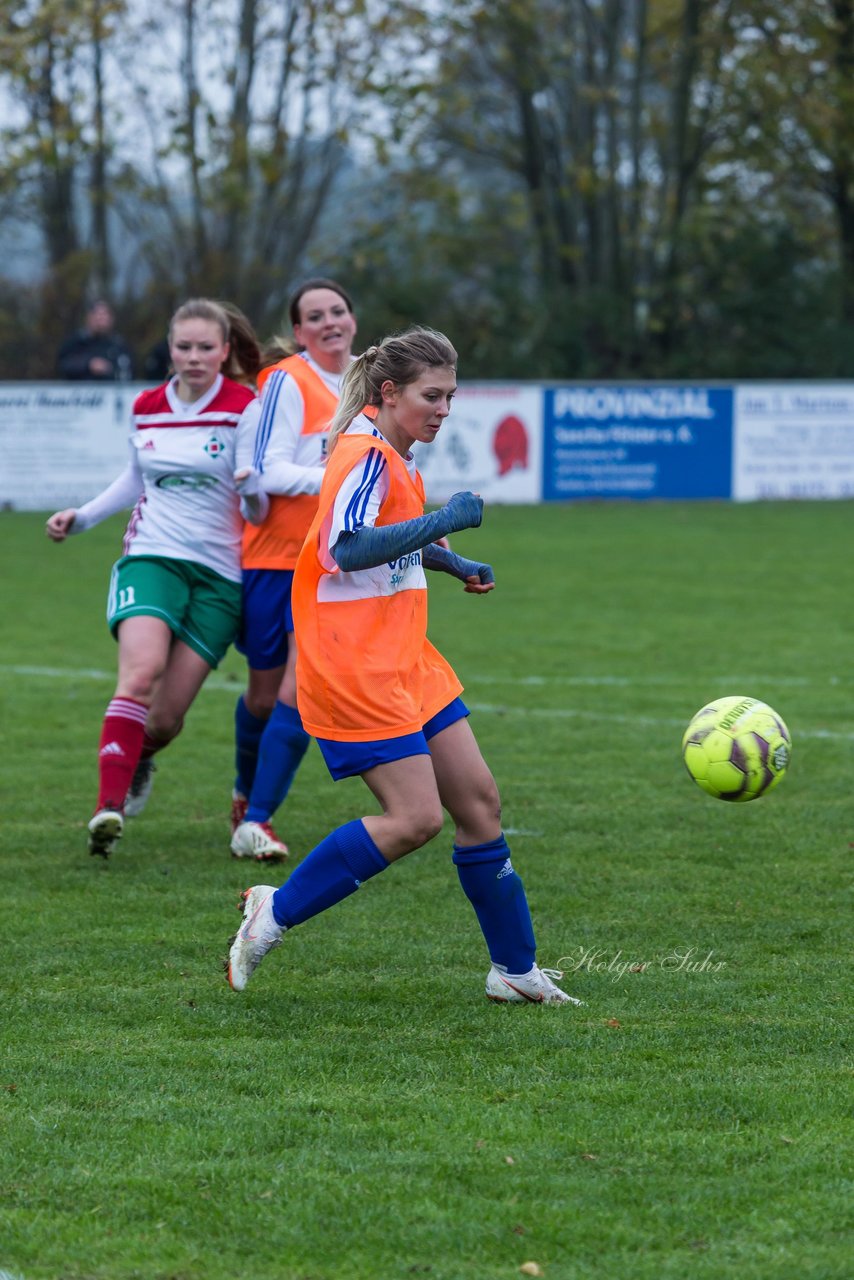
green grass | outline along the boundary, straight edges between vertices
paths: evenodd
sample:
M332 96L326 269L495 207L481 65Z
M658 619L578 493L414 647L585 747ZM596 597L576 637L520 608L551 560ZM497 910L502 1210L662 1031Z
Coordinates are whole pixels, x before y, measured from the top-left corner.
M248 872L227 856L232 707L243 677L234 653L200 696L182 736L162 758L151 803L107 866L87 857L84 828L94 800L95 750L116 656L102 620L109 565L118 549L118 522L56 548L45 541L41 516L0 514L4 613L0 661L4 746L0 877L3 965L0 1046L0 1269L29 1280L508 1280L534 1260L548 1280L825 1280L850 1276L850 1060L846 1055L854 750L852 505L588 505L488 510L483 530L455 538L457 548L494 561L499 589L478 600L440 576L431 589L431 635L463 677L476 731L501 786L506 825L536 920L541 965L562 965L586 1008L502 1008L484 1001L485 949L450 862L449 831L339 907L290 934L240 997L228 991L220 966ZM732 692L764 697L787 719L795 743L791 772L773 794L745 807L712 801L689 781L678 755L683 725L708 698ZM333 825L366 812L367 790L356 780L332 786L313 747L280 823L298 859ZM695 970L671 960L690 951Z

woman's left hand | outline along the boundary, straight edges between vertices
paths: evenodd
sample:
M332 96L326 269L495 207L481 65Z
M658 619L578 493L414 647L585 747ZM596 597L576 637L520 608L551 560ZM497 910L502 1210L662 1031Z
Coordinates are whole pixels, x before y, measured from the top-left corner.
M478 566L478 573L467 576L464 580L464 590L469 593L478 594L486 594L495 588L494 576L491 566L484 564Z

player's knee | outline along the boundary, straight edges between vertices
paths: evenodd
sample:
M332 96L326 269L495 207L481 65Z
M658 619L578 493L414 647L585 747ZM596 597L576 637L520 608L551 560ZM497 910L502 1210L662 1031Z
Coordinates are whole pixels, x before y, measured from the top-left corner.
M251 715L258 719L265 720L270 717L279 697L279 690L282 677L281 669L257 671L250 669L248 686L243 696L244 704Z
M439 804L422 807L408 815L408 826L413 848L418 848L427 843L438 835L442 831L444 814Z
M258 719L265 720L269 718L277 700L275 692L250 692L244 693L244 704L251 715Z
M483 780L473 797L475 804L482 814L496 821L500 821L502 809L500 795L496 783L489 773Z
M126 697L150 707L161 672L141 668L123 672L117 688L117 696Z
M494 833L501 830L501 802L497 788L490 778L490 784L474 789L465 795L452 811L452 816L455 824L457 841L464 844L485 842L496 837Z

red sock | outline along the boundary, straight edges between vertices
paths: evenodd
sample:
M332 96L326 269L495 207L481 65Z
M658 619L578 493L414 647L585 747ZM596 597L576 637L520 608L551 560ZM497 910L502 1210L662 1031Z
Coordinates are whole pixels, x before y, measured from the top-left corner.
M100 742L99 759L99 790L97 810L106 808L123 810L127 792L141 754L145 724L148 708L133 699L116 697L109 704L104 717Z

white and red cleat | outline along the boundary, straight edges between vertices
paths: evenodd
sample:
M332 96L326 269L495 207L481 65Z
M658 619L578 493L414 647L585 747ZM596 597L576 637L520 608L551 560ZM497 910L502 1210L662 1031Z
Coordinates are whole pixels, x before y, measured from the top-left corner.
M244 821L236 828L231 841L231 853L236 858L248 859L260 862L279 862L287 858L289 851L287 845L279 839L268 822L263 823Z
M486 996L496 1002L505 1003L572 1004L576 1006L582 1006L584 1002L567 994L552 982L553 977L561 978L564 974L557 970L543 970L534 965L530 971L523 975L510 975L501 966L493 965L486 979Z

